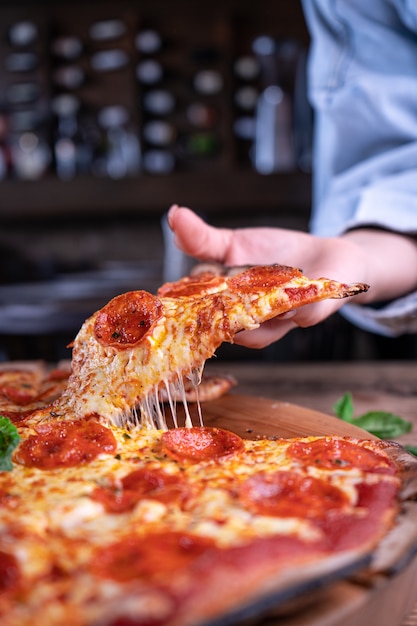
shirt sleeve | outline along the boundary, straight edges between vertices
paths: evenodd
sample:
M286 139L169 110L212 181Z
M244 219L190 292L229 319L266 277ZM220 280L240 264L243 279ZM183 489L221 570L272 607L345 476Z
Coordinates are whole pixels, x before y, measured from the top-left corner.
M304 8L312 39L309 66L309 93L315 114L315 130L313 192L311 231L319 236L337 236L352 228L374 226L407 234L417 234L417 88L417 3L406 0L352 0L348 2L336 2L332 0L304 0ZM352 322L370 331L390 336L417 332L417 292L378 308L347 304L341 312Z

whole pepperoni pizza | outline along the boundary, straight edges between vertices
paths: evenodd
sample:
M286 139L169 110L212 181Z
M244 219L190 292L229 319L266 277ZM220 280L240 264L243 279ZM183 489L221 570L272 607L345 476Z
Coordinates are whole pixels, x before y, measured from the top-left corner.
M299 285L297 304L316 295L317 280L309 284L295 271L276 269L241 270L227 277L210 274L164 286L157 297L142 291L121 295L87 320L74 342L72 366L54 368L6 366L0 371L0 623L5 626L198 626L221 623L238 624L243 610L269 598L274 602L296 595L304 583L310 588L333 574L365 565L377 545L398 522L405 485L415 473L410 458L399 445L378 440L332 436L292 438L272 437L244 438L230 429L192 424L186 410L168 429L166 411L175 412L175 391L185 400L179 375L198 383L191 375L221 339L272 316L272 308L282 313L282 289L287 285L286 304Z

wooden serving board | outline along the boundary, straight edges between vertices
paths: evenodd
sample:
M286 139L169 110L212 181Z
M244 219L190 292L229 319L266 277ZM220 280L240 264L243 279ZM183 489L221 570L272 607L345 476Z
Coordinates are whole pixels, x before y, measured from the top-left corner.
M228 394L214 401L202 404L202 416L205 425L227 428L246 438L252 438L262 436L290 437L331 435L350 436L361 438L376 438L363 430L342 420L308 408L268 398L237 394ZM191 408L193 423L198 424L198 417L195 409Z

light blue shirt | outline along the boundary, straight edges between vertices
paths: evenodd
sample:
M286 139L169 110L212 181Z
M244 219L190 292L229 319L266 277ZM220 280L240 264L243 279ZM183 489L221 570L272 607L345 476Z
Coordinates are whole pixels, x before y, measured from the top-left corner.
M311 231L322 236L336 236L354 227L371 225L409 234L417 234L417 0L302 0L312 39L308 71L311 102L315 111L314 183ZM417 331L417 292L378 309L350 304L343 308L343 314L357 324L371 331L391 336Z

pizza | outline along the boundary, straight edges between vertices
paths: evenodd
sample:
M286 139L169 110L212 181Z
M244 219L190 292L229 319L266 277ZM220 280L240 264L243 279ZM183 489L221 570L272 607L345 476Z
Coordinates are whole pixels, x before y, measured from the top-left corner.
M0 621L3 626L203 626L239 622L243 611L275 605L333 578L364 568L371 561L376 547L397 526L405 497L414 494L415 460L396 444L373 439L331 436L290 438L242 436L232 429L204 424L198 394L188 398L197 402L199 422L196 426L187 406L187 395L197 389L204 364L222 341L232 341L234 334L292 308L328 297L347 297L367 289L367 285L347 285L326 279L310 280L298 270L280 265L215 272L210 270L161 287L157 296L139 290L118 296L87 320L74 340L71 364L48 369L41 364L6 364L0 372ZM217 391L226 387L209 380ZM179 396L184 407L175 406Z
M161 410L160 393L165 395L175 418L174 398L185 396L184 380L197 387L200 382L205 363L223 342L231 342L238 331L255 329L263 322L300 306L330 298L343 298L356 295L368 289L365 284L346 284L325 278L309 279L296 268L280 265L215 270L208 269L161 287L156 295L143 291L133 291L119 295L85 321L72 345L72 372L65 391L45 414L45 418L76 419L87 416L94 416L106 423L123 424L133 420L148 427L167 428L165 414Z
M377 544L394 525L399 514L404 465L401 446L381 441L332 436L283 439L274 437L247 439L225 428L204 426L180 427L166 430L119 426L89 417L70 420L37 421L29 416L16 423L19 440L13 440L10 471L0 472L0 624L6 626L202 626L228 615L229 624L238 623L243 610L260 602L263 607L298 593L304 582L310 590L335 576L364 568Z
M9 418L15 424L37 410L42 410L61 396L67 385L71 370L70 361L62 361L52 368L47 366L45 362L39 360L34 362L22 361L15 361L11 363L0 363L0 415Z

